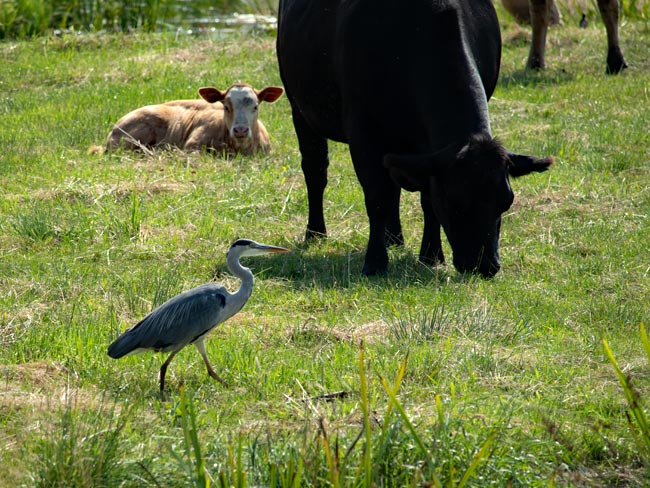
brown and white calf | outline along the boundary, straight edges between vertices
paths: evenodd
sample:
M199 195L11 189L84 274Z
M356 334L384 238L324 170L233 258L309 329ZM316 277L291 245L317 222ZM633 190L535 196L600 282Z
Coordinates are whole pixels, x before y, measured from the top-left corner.
M105 147L106 151L122 148L139 149L172 146L189 151L205 149L250 155L260 151L267 153L270 148L268 132L258 117L259 102L273 103L283 94L282 87L270 86L258 91L247 84L237 83L223 91L213 87L204 87L199 89L199 94L204 99L171 101L166 103L142 107L127 114L117 121L107 139Z

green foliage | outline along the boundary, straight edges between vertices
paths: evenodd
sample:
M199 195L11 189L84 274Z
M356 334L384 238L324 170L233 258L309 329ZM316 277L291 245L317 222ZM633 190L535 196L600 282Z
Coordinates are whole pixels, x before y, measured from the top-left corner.
M114 409L100 407L96 410L85 412L70 401L61 412L59 421L45 437L37 443L34 454L36 458L33 470L34 486L38 487L89 486L110 488L118 485L129 475L122 465L122 457L124 453L123 431L128 421L128 414L117 414Z
M1 0L0 5L0 39L21 38L39 36L55 29L79 31L94 31L107 30L124 32L136 29L141 31L152 32L169 27L173 29L195 19L206 18L206 13L219 14L237 12L267 13L277 11L277 0L227 0L182 2L178 0L145 0L141 2L135 2L124 0L66 0L54 2L50 0Z
M173 450L171 451L182 469L187 473L189 484L198 488L209 488L210 484L210 479L206 471L205 459L202 454L200 441L198 436L197 417L194 405L191 397L186 396L184 387L180 386L180 395L179 412L183 436L184 456L179 455Z

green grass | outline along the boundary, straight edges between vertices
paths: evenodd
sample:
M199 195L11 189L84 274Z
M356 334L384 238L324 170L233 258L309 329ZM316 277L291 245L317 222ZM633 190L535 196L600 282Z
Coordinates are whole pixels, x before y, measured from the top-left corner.
M260 109L274 144L271 155L225 159L169 151L146 157L128 154L88 156L89 145L102 143L112 123L134 107L170 99L195 97L197 88L208 84L223 88L240 79L259 87L280 83L272 38L237 38L215 41L156 34L66 36L0 43L0 340L0 486L418 486L428 483L455 486L642 486L650 477L650 461L629 424L630 404L602 344L604 338L637 395L636 413L649 409L650 374L638 331L649 315L650 170L648 25L641 21L627 21L620 32L629 70L621 76L605 76L605 38L603 26L553 28L550 34L546 72L523 72L528 47L519 28L505 21L502 79L489 108L494 132L512 151L557 157L551 171L512 182L517 200L504 219L501 243L502 271L490 281L459 276L450 265L431 269L416 262L422 223L417 195L404 194L401 210L407 245L391 251L391 269L387 277L368 279L360 275L368 229L363 200L345 145L331 144L331 170L325 205L330 238L307 247L302 242L308 210L287 97ZM225 266L224 252L237 236L292 248L292 254L246 261L257 277L255 292L243 311L216 330L206 345L214 367L232 386L226 390L207 376L199 354L189 348L176 357L167 373L168 397L159 398L157 376L163 357L149 353L115 361L106 356L106 345L160 302L185 289L216 278L233 289L238 285ZM331 402L317 397L334 392L345 392Z

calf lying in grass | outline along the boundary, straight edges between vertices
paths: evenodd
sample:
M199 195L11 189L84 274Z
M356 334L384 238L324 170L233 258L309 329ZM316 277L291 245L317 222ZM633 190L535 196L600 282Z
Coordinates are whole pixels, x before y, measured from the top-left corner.
M258 118L258 108L260 101L274 103L283 93L283 88L271 86L258 91L246 84L233 84L226 92L210 87L199 88L199 93L204 100L177 100L158 105L145 106L128 113L117 122L108 136L105 147L106 151L124 148L145 150L157 147L171 146L190 151L205 149L250 155L260 151L268 153L270 146L267 130Z

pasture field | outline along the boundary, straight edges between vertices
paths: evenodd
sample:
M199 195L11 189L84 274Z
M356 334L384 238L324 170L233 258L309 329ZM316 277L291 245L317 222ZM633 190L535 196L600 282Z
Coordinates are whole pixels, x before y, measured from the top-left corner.
M605 32L599 21L582 30L568 24L550 31L546 72L525 73L529 33L505 21L501 81L490 106L493 133L512 151L557 157L551 171L512 181L516 201L504 218L501 241L502 270L492 281L462 276L449 265L432 268L416 263L423 221L417 195L404 193L401 209L407 245L392 250L389 275L368 280L360 275L368 228L362 196L345 145L331 144L331 168L325 206L330 238L308 246L303 245L308 205L287 97L260 109L274 146L269 156L227 158L167 151L144 157L132 154L88 155L89 145L103 143L113 121L138 106L179 98L194 98L200 85L223 87L241 79L259 88L280 82L272 37L234 37L222 40L155 34L61 36L0 43L0 448L0 486L114 487L237 486L650 486L650 451L602 346L605 337L646 413L650 416L650 367L641 342L640 326L650 324L650 28L646 22L626 20L621 27L622 46L630 67L622 76L605 76ZM188 347L170 365L166 398L158 394L158 372L163 356L150 353L114 361L105 354L109 343L163 300L213 278L234 289L239 285L226 269L224 252L237 236L292 248L292 254L247 260L256 276L256 289L244 310L215 331L206 344L214 368L232 385L226 389L208 377L198 352ZM392 96L377 102L398 108Z

